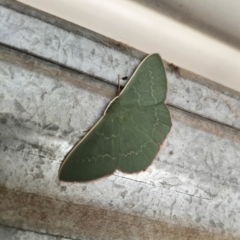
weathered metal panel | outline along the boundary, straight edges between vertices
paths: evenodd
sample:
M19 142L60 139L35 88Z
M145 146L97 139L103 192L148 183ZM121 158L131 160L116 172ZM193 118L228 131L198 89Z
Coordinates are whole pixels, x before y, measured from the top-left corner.
M46 14L40 14L30 8L18 3L9 4L9 1L1 0L0 5L0 43L13 47L56 63L76 70L114 84L117 84L117 75L126 76L130 76L145 54L132 48L121 45L100 35L68 23ZM167 97L167 103L176 107L186 110L232 127L240 129L240 95L232 90L228 89L201 77L167 63L165 63L169 85L169 93ZM28 16L22 13L26 13L32 16ZM16 12L17 9L21 13Z
M4 47L0 47L0 132L1 136L0 151L0 183L1 189L0 220L2 224L73 237L84 237L96 239L158 239L163 236L167 239L222 239L240 236L239 176L240 172L240 131L222 125L172 107L169 108L173 119L173 127L158 156L153 163L144 173L130 175L117 172L111 176L91 183L83 184L60 183L57 178L58 168L65 155L90 126L100 117L107 104L116 93L116 87L70 70Z
M29 231L25 231L14 228L7 227L3 226L0 225L0 239L5 240L71 240L68 238L63 238L59 236L55 236L47 235ZM82 238L81 240L83 240Z
M134 215L128 214L118 211L113 211L109 210L82 204L75 204L68 201L62 201L59 199L46 197L38 194L14 191L9 190L0 187L0 198L4 199L0 207L2 211L2 205L6 207L5 214L5 221L9 223L9 220L16 226L23 228L28 228L43 232L50 232L56 235L67 235L74 239L89 240L110 240L114 239L125 240L125 239L142 240L150 239L173 240L177 239L180 240L190 239L195 240L227 240L236 239L222 234L216 234L206 231L201 231L197 229L183 227L179 225L172 225L164 222L151 220L152 219L138 217Z

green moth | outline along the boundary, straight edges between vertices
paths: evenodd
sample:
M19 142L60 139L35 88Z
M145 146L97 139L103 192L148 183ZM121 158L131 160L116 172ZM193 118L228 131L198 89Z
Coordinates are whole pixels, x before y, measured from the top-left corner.
M166 97L167 87L167 81L164 67L161 59L158 54L151 54L144 59L138 67L120 94L110 102L100 120L94 126L72 150L68 153L59 170L59 179L63 181L76 182L83 182L97 179L112 174L116 169L126 173L134 173L145 170L151 163L157 154L162 143L169 132L171 127L171 120L168 108L164 102Z

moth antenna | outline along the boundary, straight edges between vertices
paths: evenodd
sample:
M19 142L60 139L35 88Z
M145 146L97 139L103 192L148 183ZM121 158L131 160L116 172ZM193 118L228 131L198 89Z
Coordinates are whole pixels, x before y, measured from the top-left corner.
M120 92L120 75L118 73L118 85L117 96L119 96Z

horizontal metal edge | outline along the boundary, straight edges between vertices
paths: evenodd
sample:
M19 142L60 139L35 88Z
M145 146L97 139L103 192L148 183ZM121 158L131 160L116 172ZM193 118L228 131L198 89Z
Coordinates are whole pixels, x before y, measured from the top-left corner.
M0 239L9 240L22 240L26 239L35 240L70 240L74 238L68 238L62 237L58 235L54 235L42 233L31 231L26 230L18 228L1 225L0 226Z
M95 42L101 42L104 46L109 47L110 47L119 51L124 52L127 54L131 54L133 56L137 58L142 59L146 56L146 53L144 53L127 45L114 40L107 37L98 33L92 31L83 27L45 12L22 3L15 0L0 0L0 6L2 6L6 8L11 9L22 14L35 18L64 30L68 32L72 32L72 33L86 38L94 41Z
M0 222L3 224L13 225L20 228L58 235L75 238L92 239L144 239L169 239L169 238L182 240L185 239L204 240L211 239L215 240L238 239L231 237L227 237L221 234L215 234L190 228L186 228L176 225L171 225L161 222L117 212L97 208L80 204L74 204L56 199L48 198L37 194L15 191L0 187L0 209L1 213Z
M9 46L67 67L68 67L111 83L117 85L117 78L118 74L130 77L134 70L146 54L95 33L65 21L16 2L1 1L0 22L0 43L5 44ZM221 123L240 129L240 94L232 90L210 81L173 65L165 63L169 87L167 98L167 103L187 111L192 112ZM126 84L123 80L121 84Z

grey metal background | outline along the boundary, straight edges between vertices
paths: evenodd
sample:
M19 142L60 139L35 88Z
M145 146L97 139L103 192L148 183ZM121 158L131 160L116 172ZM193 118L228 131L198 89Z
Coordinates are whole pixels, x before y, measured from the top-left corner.
M116 94L115 82L118 74L130 76L145 54L124 46L91 32L11 1L0 1L0 99L0 223L4 225L72 238L97 239L226 239L240 238L240 193L239 189L240 179L240 134L239 130L240 104L240 94L204 79L178 67L165 63L169 85L167 101L173 121L173 127L159 154L151 166L144 172L132 175L115 172L112 176L86 184L70 184L58 182L57 173L60 164L69 150L100 117L108 103Z
M89 31L73 25L70 26L61 20L53 19L46 14L39 16L39 14L26 8L21 4L9 4L9 1L0 0L0 25L1 30L0 35L0 42L9 46L13 47L56 63L76 70L114 84L117 84L117 75L130 76L139 63L146 55L136 50L120 44L98 35L95 35ZM169 93L167 99L168 103L175 106L235 127L240 129L240 101L239 94L230 89L224 88L203 78L184 70L169 66L166 62L166 70L169 83ZM23 13L30 14L31 16L24 15L8 8L13 8Z

